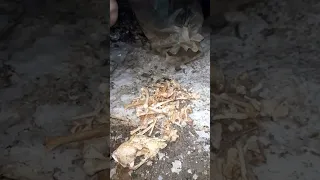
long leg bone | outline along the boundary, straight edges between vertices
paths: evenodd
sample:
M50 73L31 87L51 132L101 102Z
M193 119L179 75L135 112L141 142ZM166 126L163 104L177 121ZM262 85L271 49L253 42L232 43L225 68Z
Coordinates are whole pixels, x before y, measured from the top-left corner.
M109 128L105 127L101 127L101 128L94 129L86 131L77 132L77 133L66 136L54 137L46 139L45 144L46 148L50 150L52 150L57 147L62 145L67 144L74 142L82 141L90 139L95 138L106 136L108 136L110 132Z
M141 162L130 169L135 170L137 169L141 166L146 162L147 162L149 158L145 157L142 161L141 159Z

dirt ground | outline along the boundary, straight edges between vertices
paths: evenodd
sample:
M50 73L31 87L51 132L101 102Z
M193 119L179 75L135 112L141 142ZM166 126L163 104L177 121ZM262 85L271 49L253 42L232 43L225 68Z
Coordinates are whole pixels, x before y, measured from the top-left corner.
M80 180L89 179L82 169L81 149L65 146L49 152L43 145L46 137L70 134L69 130L72 123L72 117L93 111L100 93L98 88L100 84L108 82L109 76L109 67L104 64L109 59L109 29L105 18L107 4L84 3L64 2L54 3L40 9L39 14L25 16L1 39L0 96L1 111L0 116L1 128L0 143L1 179L69 179L76 179ZM21 5L16 2L10 1L9 5L2 4L4 9L8 10L8 14L1 14L1 29L12 22L20 12Z
M201 103L195 104L197 113L192 116L198 124L196 128L184 129L182 138L168 146L151 164L145 165L131 175L135 179L209 179L209 134L206 128L211 124L206 120L209 112L208 75L210 64L208 54L199 60L177 71L173 68L168 68L166 72L154 71L154 63L146 67L149 72L141 71L141 63L147 65L146 61L152 61L146 41L139 31L131 31L135 25L120 29L114 28L109 37L109 29L105 21L105 6L85 3L65 3L51 4L51 13L45 13L41 16L23 18L16 26L0 39L0 149L0 179L29 179L38 180L49 179L67 180L71 179L84 180L92 178L83 170L82 150L73 146L63 146L49 152L43 145L46 137L70 134L71 118L85 113L92 112L101 96L101 84L108 83L110 77L107 62L110 53L112 57L118 57L110 64L115 84L110 85L114 87L126 85L129 89L124 88L115 101L113 112L124 112L117 108L136 96L141 86L153 82L149 74L158 76L154 79L170 76L179 80L186 87L199 86L198 90L204 95ZM261 180L281 179L286 180L315 180L319 178L320 152L319 135L320 75L318 70L320 54L319 36L320 20L320 5L316 0L298 1L278 1L273 0L259 2L240 13L230 13L228 17L235 22L211 35L210 53L211 63L220 68L229 80L246 71L253 84L262 84L256 96L257 99L272 99L281 100L289 110L286 116L279 118L255 118L260 130L251 129L251 124L244 120L235 121L242 125L250 124L244 140L255 135L263 146L264 163L247 165L247 171L251 169L257 178ZM111 152L127 137L128 132L132 127L118 126L112 123ZM11 13L0 15L0 28L5 27L17 15L16 2L10 1L11 5L3 7ZM225 136L221 141L221 149L233 147L235 143L225 143L233 134L223 132ZM221 123L224 131L235 120L212 122L212 126ZM212 168L217 156L223 157L226 153L219 154L219 150L211 152ZM126 77L135 73L135 89ZM109 51L109 39L113 42L115 51ZM217 136L211 136L211 142L217 140ZM115 163L111 162L111 172ZM211 179L215 178L216 174L211 175ZM129 92L133 94L122 97ZM187 80L186 75L193 78ZM236 139L240 136L235 133Z
M111 69L110 112L112 117L118 118L127 122L133 126L125 130L114 121L111 126L111 152L129 137L128 131L135 129L139 121L134 110L123 108L135 98L139 96L140 88L149 86L162 79L172 79L177 81L185 88L192 88L194 92L199 93L201 97L199 101L194 102L193 107L194 112L191 116L194 122L194 126L188 126L184 128L179 128L179 134L180 138L175 142L169 143L167 148L161 150L158 156L148 165L144 165L132 173L133 179L209 179L209 164L210 160L209 155L209 138L210 114L209 110L210 88L210 78L209 74L210 68L209 44L210 40L208 34L202 45L206 47L205 53L197 61L187 65L183 65L179 68L165 61L165 58L157 55L149 51L149 45L146 41L135 18L128 18L131 10L126 8L122 3L119 8L124 11L120 12L119 21L111 30L111 47L110 51L111 57ZM111 165L114 178L125 179L117 177L116 168L113 160ZM131 25L128 27L129 21ZM130 32L130 34L123 33Z
M118 58L111 58L111 70L115 75L111 78L120 78L120 80L114 79L111 88L129 80L116 75L127 67L137 74L132 78L136 78L144 72L142 68L145 62L154 56L145 47L145 40L139 31L131 28L136 28L133 21L126 19L120 22L124 23L129 21L133 25L118 29L114 28L109 37L109 29L105 20L104 4L98 4L80 2L76 5L62 1L40 10L38 14L29 14L16 23L1 42L1 87L0 91L1 111L1 138L0 152L1 164L1 179L59 179L63 180L72 179L82 180L95 178L87 173L84 148L85 144L73 144L62 146L50 151L43 145L48 137L68 135L70 129L73 125L73 117L94 111L98 102L104 98L101 88L107 84L110 78L108 62L109 56ZM180 81L183 86L190 88L190 82L185 77L189 74L193 74L194 81L200 78L196 85L202 87L202 100L195 105L200 113L192 115L198 120L198 128L184 129L179 140L171 145L160 155L161 160L153 162L152 166L145 165L131 175L137 179L180 179L208 179L209 173L209 100L209 53L200 61L192 66L184 66L173 78ZM17 15L20 5L13 2L7 8L11 15L1 15L1 27L5 27ZM130 126L112 126L112 141L116 136L116 140L123 142ZM141 81L134 86L134 94L125 98L126 102L136 95L142 86L148 84L150 79L143 75L145 79L131 79L131 82ZM159 63L158 78L170 78L170 72L177 72L174 66L163 71L164 65ZM119 88L112 88L116 90L126 90L113 95L122 96L131 89ZM114 43L110 46L119 50L109 52L109 38ZM118 144L111 142L111 153ZM104 142L102 146L107 144L107 139L99 139ZM104 147L104 155L110 151ZM112 103L111 105L122 106L123 104ZM103 157L106 162L111 157ZM125 60L126 64L121 64L121 60ZM108 120L107 116L99 118ZM119 115L113 111L112 115ZM207 37L207 50L209 40ZM128 51L132 54L127 56ZM135 61L140 57L140 61Z
M319 130L320 126L319 115L319 81L319 64L320 50L318 32L320 25L320 5L318 1L262 1L253 6L249 6L244 12L229 14L230 19L234 19L235 23L231 24L218 33L211 35L211 62L221 69L228 80L232 80L241 74L246 73L254 85L260 84L260 88L256 93L255 99L271 99L283 102L288 109L288 114L280 118L254 118L259 127L246 136L233 133L238 137L243 136L244 142L254 135L262 145L260 149L264 158L264 162L257 164L249 164L246 168L252 168L258 180L272 180L276 179L293 180L299 179L312 180L318 179L320 174L319 167ZM219 140L222 149L228 140L227 135L231 136L232 133L216 133L212 133L211 141ZM250 120L221 120L213 123L213 125L222 124L222 130L226 125L236 122L241 125L248 124ZM214 164L217 163L218 150L210 154ZM225 176L219 179L229 179ZM217 173L211 176L217 177Z

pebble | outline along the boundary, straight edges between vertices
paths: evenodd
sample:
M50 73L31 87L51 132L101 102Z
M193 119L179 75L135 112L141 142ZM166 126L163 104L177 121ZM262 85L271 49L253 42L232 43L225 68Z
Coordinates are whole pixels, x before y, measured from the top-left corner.
M172 166L171 170L174 174L175 173L179 174L182 169L182 165L181 161L177 160L176 159L173 163L172 161Z
M193 177L194 180L198 179L198 178L197 174L194 174Z

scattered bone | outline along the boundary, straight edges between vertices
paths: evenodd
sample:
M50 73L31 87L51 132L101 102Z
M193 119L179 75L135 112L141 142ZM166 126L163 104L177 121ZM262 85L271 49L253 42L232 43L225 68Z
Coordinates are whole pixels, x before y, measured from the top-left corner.
M241 172L242 180L247 180L247 171L245 159L244 155L243 148L239 141L237 143L237 147L239 154L239 159L241 168Z
M174 131L169 124L175 124L181 127L183 124L193 122L189 117L189 115L192 111L188 105L183 107L181 101L193 100L199 98L199 96L195 94L188 92L180 86L177 82L173 81L168 81L154 85L155 90L152 89L142 88L140 97L136 99L130 104L125 107L136 107L136 114L140 119L141 125L131 132L131 134L136 134L134 133L143 134L150 130L149 135L150 137L158 121L163 122L164 121L159 119L165 119L167 118L171 121L165 121L164 127L166 125L165 131ZM167 132L163 134L175 134L173 133Z
M260 82L254 87L249 91L253 94L256 93L262 89L263 87L262 83Z
M170 131L166 131L170 133L170 134L164 136L163 139L165 139L167 141L172 142L176 141L179 136L177 132L179 132L175 129L174 129Z
M113 152L112 157L120 164L124 167L128 167L133 170L137 169L151 158L155 157L159 150L164 148L167 146L167 142L175 142L179 136L178 131L172 126L175 124L181 127L187 123L193 123L189 116L192 110L186 102L194 99L198 99L199 95L191 93L182 88L176 81L167 81L153 85L154 89L141 88L141 93L139 97L133 100L131 104L127 105L126 108L136 107L136 114L140 119L140 125L129 133L133 136L127 141L122 144ZM161 138L151 138L153 131L157 128L161 134ZM144 158L136 165L134 165L134 160L143 154ZM148 136L143 135L149 132Z
M104 137L102 138L96 139L93 141L87 141L84 143L83 152L82 151L84 161L83 168L85 172L89 175L93 175L101 171L108 169L110 169L109 161L107 157L106 157L109 147L107 142L109 138ZM102 175L101 173L100 176Z
M78 132L74 134L71 134L67 136L63 136L57 137L47 138L45 142L45 145L47 149L52 150L59 146L66 144L68 144L74 142L82 141L95 138L101 137L108 136L110 131L109 127L102 127L94 129L91 130Z
M158 138L152 138L142 135L136 135L132 137L127 141L123 143L113 152L112 156L115 160L115 161L119 163L124 167L128 167L133 170L135 170L141 166L143 164L149 159L155 157L161 149L165 148L167 145L165 141L165 140ZM143 155L145 157L144 158L141 162L136 165L134 165L134 160L135 162L136 157Z
M259 116L267 116L275 118L284 117L288 115L288 109L284 103L278 103L272 100L259 100L248 96L251 95L256 95L263 88L262 83L258 83L253 89L247 73L241 73L235 80L235 82L225 88L226 92L219 92L220 94L213 94L214 100L213 105L216 114L212 117L215 121L232 120L234 121L230 124L228 122L228 131L222 133L222 128L217 131L214 129L218 127L216 122L211 131L213 133L211 145L215 148L219 148L219 151L217 155L211 155L211 159L214 164L212 164L211 169L214 173L217 180L235 179L248 180L256 180L257 178L254 174L251 165L255 164L257 165L266 162L266 158L264 154L264 148L267 147L270 142L260 142L256 135L251 136L252 133L256 134L258 129ZM221 149L220 142L216 143L216 139L221 140L221 134L233 132L241 133L240 137L249 137L244 145L237 141L236 146L228 149ZM253 127L248 126L247 122L254 122ZM222 158L223 152L227 151L226 157ZM216 137L215 132L219 132L220 136ZM246 94L249 88L250 93ZM228 89L231 90L229 95ZM229 142L227 138L225 142Z
M228 179L232 179L234 175L233 172L235 167L237 167L239 163L238 156L238 150L235 148L229 148L227 154L227 158L226 162L223 167L223 173Z
M215 177L215 180L225 180L225 176L223 172L225 162L224 159L220 158L217 158L212 161L213 162L211 166L210 165L210 170Z
M213 94L213 96L216 100L221 102L222 103L227 104L231 104L236 105L245 110L246 114L251 117L256 117L257 115L257 114L254 107L249 103L240 101L233 98L229 96L225 93L218 95Z
M248 115L247 115L243 113L235 113L231 114L232 113L228 114L219 114L214 116L213 119L213 120L217 120L232 119L239 119L237 120L247 119L249 118Z
M249 100L249 101L256 110L260 112L261 110L261 103L255 99L245 96L245 99Z

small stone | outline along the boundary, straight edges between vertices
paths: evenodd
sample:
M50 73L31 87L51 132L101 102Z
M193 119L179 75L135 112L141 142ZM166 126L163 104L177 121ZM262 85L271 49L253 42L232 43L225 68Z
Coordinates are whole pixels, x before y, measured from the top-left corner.
M148 161L147 164L147 166L150 166L154 163L152 161Z
M172 166L171 170L174 174L175 173L179 174L182 169L182 165L181 161L177 160L176 159L173 163L172 161Z
M158 154L159 161L160 160L164 157L165 157L165 154L160 152Z
M193 177L194 180L198 179L198 178L197 174L194 174Z

